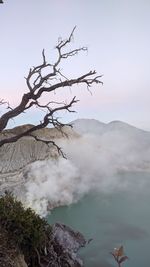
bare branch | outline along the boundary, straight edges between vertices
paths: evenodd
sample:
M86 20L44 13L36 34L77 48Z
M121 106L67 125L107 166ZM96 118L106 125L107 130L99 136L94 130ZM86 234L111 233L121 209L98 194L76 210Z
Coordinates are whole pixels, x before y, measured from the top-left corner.
M56 45L56 49L58 46L60 49L67 45L67 43L70 43L73 37L74 32L76 28L76 26L75 26L72 31L68 39L65 40L61 40L59 41L57 47Z
M75 112L70 110L71 106L75 103L79 101L74 97L70 102L69 104L63 104L62 106L55 108L51 110L48 106L44 106L46 109L47 107L49 111L44 117L43 122L35 126L34 126L20 134L0 140L0 147L4 145L6 143L13 143L17 141L21 138L25 136L31 136L31 132L32 133L37 130L44 128L50 124L54 126L56 128L60 130L63 126L67 125L69 124L64 124L59 122L58 120L54 118L54 114L59 111L66 110L69 112Z
M31 136L37 141L39 141L44 143L45 144L49 146L50 144L54 146L57 150L58 154L62 156L64 158L66 158L66 156L61 147L58 146L54 141L50 140L46 140L36 137L38 136L32 135Z
M6 109L8 109L12 110L12 108L9 103L10 102L3 100L5 99L0 99L0 105L6 105Z
M44 128L50 124L60 130L64 124L60 122L56 118L56 114L61 111L65 110L69 112L75 112L70 108L78 101L75 96L68 104L63 101L61 102L56 102L51 99L51 92L54 92L59 89L63 90L64 87L71 87L75 85L85 84L88 89L89 90L93 84L103 84L101 80L102 75L96 75L96 71L90 71L78 77L74 78L67 78L60 70L60 64L61 60L67 59L71 57L76 55L81 52L87 51L87 47L83 47L71 50L67 52L62 51L72 42L74 32L76 27L74 27L68 39L65 40L59 39L56 49L58 53L55 63L47 62L44 48L42 51L42 63L34 67L30 68L29 72L26 78L27 87L29 91L23 95L21 101L15 108L11 109L9 103L5 102L4 99L0 100L0 105L8 104L7 106L10 110L2 115L0 118L0 133L6 128L9 121L14 118L33 107L35 107L44 110L46 114L43 117L43 121L24 132L18 135L0 140L0 147L6 143L10 143L15 142L24 136L28 136L36 130ZM49 98L46 104L41 104L41 98L45 93L49 93L47 95ZM59 153L62 151L58 149Z

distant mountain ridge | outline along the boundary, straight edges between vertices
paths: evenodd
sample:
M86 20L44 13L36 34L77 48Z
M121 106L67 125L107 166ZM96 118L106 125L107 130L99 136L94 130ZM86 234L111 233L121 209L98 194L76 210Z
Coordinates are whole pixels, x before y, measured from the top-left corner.
M108 123L104 123L99 121L95 119L78 119L74 121L72 121L73 128L77 133L82 134L101 134L105 133L109 131L116 131L120 130L122 131L124 130L130 132L134 131L134 133L137 132L145 133L150 134L150 132L140 129L127 123L120 121L112 121Z
M123 122L119 121L114 121L107 124L91 119L80 119L72 122L74 131L83 136L83 141L87 147L87 151L92 151L89 153L93 153L93 158L97 158L103 157L105 164L116 166L115 168L119 171L150 171L150 132L142 130ZM86 148L84 148L83 156L86 152ZM79 142L75 145L77 146ZM81 147L82 144L78 146Z
M99 134L103 131L106 126L106 124L94 119L78 119L76 120L71 122L72 125L74 130L75 131L80 134L84 134L88 133Z

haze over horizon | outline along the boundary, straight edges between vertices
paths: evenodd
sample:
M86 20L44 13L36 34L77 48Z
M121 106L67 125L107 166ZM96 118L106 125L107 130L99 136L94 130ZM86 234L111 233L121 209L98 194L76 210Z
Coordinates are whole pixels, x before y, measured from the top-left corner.
M1 94L0 98L7 100L13 105L17 104L22 94L27 90L24 78L27 74L30 67L37 64L41 63L41 51L45 47L47 57L53 60L56 54L54 48L57 42L59 35L66 39L75 25L78 25L74 35L73 47L88 46L88 53L83 53L75 58L64 62L63 68L65 73L73 77L86 73L87 71L96 69L98 74L103 74L102 80L104 85L93 86L92 91L92 97L86 88L75 88L70 91L61 91L58 95L58 99L69 99L76 94L80 101L74 108L78 113L72 115L62 114L62 119L67 122L79 118L92 118L107 123L111 121L118 120L123 121L135 126L146 130L150 130L150 107L149 103L150 95L150 77L149 73L150 61L150 18L149 14L150 10L150 1L146 0L125 0L121 1L117 0L96 1L78 1L59 0L53 1L45 0L44 2L39 0L26 1L14 0L15 1L7 0L0 7L1 42L0 57L1 80L0 81ZM12 127L17 124L30 123L36 123L40 118L40 114L33 110L31 112L16 119L16 124L12 122Z

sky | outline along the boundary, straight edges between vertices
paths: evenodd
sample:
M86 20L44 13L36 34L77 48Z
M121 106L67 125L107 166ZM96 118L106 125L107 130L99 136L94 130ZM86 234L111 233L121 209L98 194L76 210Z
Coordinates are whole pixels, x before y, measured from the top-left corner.
M77 77L91 70L96 70L99 75L103 75L102 80L104 85L93 85L92 90L92 96L83 86L65 90L63 89L56 93L59 100L70 100L75 94L80 101L74 108L78 112L70 115L66 113L61 114L62 120L66 122L79 118L92 118L107 123L114 120L120 120L136 126L143 129L150 130L150 106L149 102L150 96L150 28L150 0L144 0L57 0L53 1L49 0L4 0L4 4L0 4L0 34L1 38L0 47L0 99L8 100L12 106L16 106L20 101L22 94L28 90L26 86L24 77L27 76L30 67L41 63L41 50L45 48L47 58L53 61L56 55L55 47L60 36L63 38L67 38L76 24L77 27L74 34L73 47L77 47L88 46L88 53L82 53L76 57L64 62L62 67L65 74L71 77ZM42 115L35 110L23 115L11 122L10 127L25 123L38 123ZM0 111L2 115L2 107Z

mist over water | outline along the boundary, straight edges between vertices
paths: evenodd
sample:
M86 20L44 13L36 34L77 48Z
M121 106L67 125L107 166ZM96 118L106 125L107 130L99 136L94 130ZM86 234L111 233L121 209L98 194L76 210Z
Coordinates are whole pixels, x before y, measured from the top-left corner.
M28 166L28 177L25 187L25 204L36 210L41 216L45 216L47 213L47 207L52 208L61 205L69 205L76 202L90 192L100 192L106 194L116 191L132 191L136 185L136 190L146 190L147 186L149 183L149 179L138 179L138 181L130 175L125 177L123 174L129 172L150 172L150 136L149 134L134 128L119 124L119 128L115 124L115 129L111 125L108 130L104 132L104 128L98 129L94 127L94 133L87 134L82 132L81 136L77 138L64 139L56 141L62 148L66 154L68 160L61 158L57 160L52 160L38 161Z
M126 254L130 259L124 265L130 267L146 267L150 264L149 255L150 233L149 227L150 223L149 203L150 201L150 133L143 131L122 123L112 123L107 125L96 122L82 121L76 122L74 130L80 135L73 137L60 139L56 140L57 144L61 146L67 157L67 160L63 158L37 161L27 166L25 170L26 176L26 182L24 186L24 191L21 191L23 200L26 206L30 206L42 216L47 216L47 220L51 224L57 221L64 223L83 233L87 239L92 238L93 240L81 253L86 267L114 267L115 263L111 257L109 252L115 247L124 245ZM51 215L47 209L51 209Z
M122 179L131 179L135 186L127 190L110 191L109 194L102 192L96 192L90 193L81 199L76 203L69 206L60 207L52 211L51 215L48 216L48 220L51 224L57 221L68 224L75 229L82 232L87 239L93 238L92 240L81 252L86 267L114 267L116 265L110 253L115 247L124 246L125 253L130 259L122 266L133 267L147 267L150 263L149 254L150 234L150 230L149 226L150 222L149 204L150 198L150 185L149 181L146 186L136 189L136 185L142 178L145 182L149 180L149 173L127 173L123 175Z

